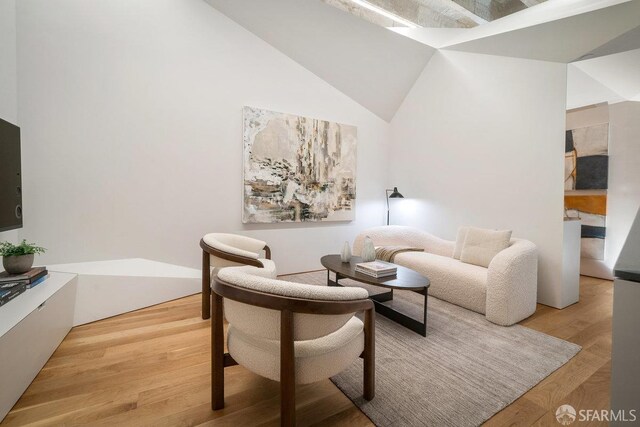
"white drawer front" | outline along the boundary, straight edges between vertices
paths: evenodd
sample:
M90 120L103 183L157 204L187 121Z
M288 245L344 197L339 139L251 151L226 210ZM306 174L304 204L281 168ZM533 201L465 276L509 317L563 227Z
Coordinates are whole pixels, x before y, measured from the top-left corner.
M0 389L0 421L4 418L45 364L72 327L76 294L77 279L75 278L55 293L41 306L32 312L8 332L0 338L0 377L2 385Z

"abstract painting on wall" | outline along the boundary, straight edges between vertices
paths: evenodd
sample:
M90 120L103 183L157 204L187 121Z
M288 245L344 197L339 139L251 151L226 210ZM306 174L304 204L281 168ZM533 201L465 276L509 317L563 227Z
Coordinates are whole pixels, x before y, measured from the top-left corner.
M564 195L566 217L578 218L582 221L581 238L581 257L602 260L604 259L606 228L606 212L607 196L603 194L596 195Z
M606 189L608 184L608 144L609 124L600 124L566 131L565 148L565 190Z
M348 221L355 219L357 128L353 126L244 106L244 194L243 223L266 223L320 221Z

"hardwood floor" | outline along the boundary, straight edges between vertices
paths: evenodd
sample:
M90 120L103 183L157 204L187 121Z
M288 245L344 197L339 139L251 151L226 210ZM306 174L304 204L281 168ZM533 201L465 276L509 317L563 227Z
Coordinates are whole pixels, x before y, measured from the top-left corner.
M279 383L264 379L239 366L226 368L226 409L214 413L210 408L210 339L209 320L200 319L200 296L196 295L134 312L74 328L2 423L1 426L50 425L163 426L196 425L234 426L279 425ZM555 411L560 404L570 404L577 409L609 409L612 295L612 282L582 276L580 302L561 311L540 305L535 315L521 324L580 345L584 348L577 356L487 422L489 426L521 425L556 426ZM330 381L326 381L297 388L297 416L299 425L335 426L367 426L372 424Z

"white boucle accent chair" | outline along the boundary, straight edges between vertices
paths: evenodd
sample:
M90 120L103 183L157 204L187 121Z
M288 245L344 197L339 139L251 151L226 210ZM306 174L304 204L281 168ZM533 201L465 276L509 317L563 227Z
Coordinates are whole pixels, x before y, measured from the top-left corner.
M453 258L455 242L442 239L415 228L403 226L382 226L366 230L356 237L353 247L354 254L359 255L362 249L364 237L369 236L373 241L375 246L404 246L422 248L425 252L406 252L397 254L393 262L416 271L430 278L429 295L485 315L488 320L499 325L508 326L516 323L532 315L536 311L537 291L537 247L528 240L511 238L509 247L498 253L491 261L488 268L462 262Z
M224 367L238 364L261 376L281 382L281 425L295 425L295 385L310 383L332 377L347 368L360 356L364 360L364 398L369 401L374 397L375 341L374 306L365 289L353 287L346 288L296 283L274 279L262 268L246 266L221 269L213 280L212 291L212 409L216 410L224 407ZM228 322L227 339L228 354L224 354L223 303L225 316ZM354 315L358 312L364 312L364 322Z
M270 277L274 278L278 275L275 264L271 259L271 251L266 242L256 239L240 235L225 233L212 233L204 235L199 244L203 251L202 264L202 319L210 319L211 277L219 270L224 267L246 265L264 268ZM260 258L260 254L264 251L266 258Z

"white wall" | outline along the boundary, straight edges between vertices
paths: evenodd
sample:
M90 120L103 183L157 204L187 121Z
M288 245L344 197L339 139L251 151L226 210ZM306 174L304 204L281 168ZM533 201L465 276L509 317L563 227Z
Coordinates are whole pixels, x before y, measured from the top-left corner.
M419 226L443 238L454 239L459 226L466 225L513 230L513 236L532 240L539 247L539 301L554 306L561 298L563 222L563 161L565 121L566 66L561 64L458 52L440 51L433 57L392 121L392 146L390 182L398 187L405 197L420 199L411 201L404 206L410 213L395 216L395 222Z
M16 52L16 5L15 0L0 0L0 118L18 125L17 108L17 75ZM18 241L19 233L18 229L6 232L0 232L0 241Z
M25 236L50 249L42 260L49 263L140 257L196 267L200 264L199 237L213 231L241 232L268 241L281 273L318 269L320 255L339 251L344 240L352 238L360 229L383 223L388 124L200 0L68 0L53 2L46 0L21 0L18 4L18 31L19 112L25 144L24 194L27 211ZM242 163L242 105L248 105L358 125L359 142L356 222L349 223L246 226L241 225Z
M16 27L15 0L0 0L0 118L13 123L17 123L17 86L16 63Z
M607 233L605 241L605 262L608 267L613 269L640 206L640 169L637 164L640 157L640 102L623 102L609 106L610 126L609 167L609 183L607 207Z
M581 274L608 279L613 279L612 271L636 214L640 205L640 170L637 163L640 158L640 102L621 102L610 105L603 104L567 111L567 129L589 126L605 123L610 123L609 148L609 175L607 195L607 215L606 222L605 255L604 260L581 259Z

